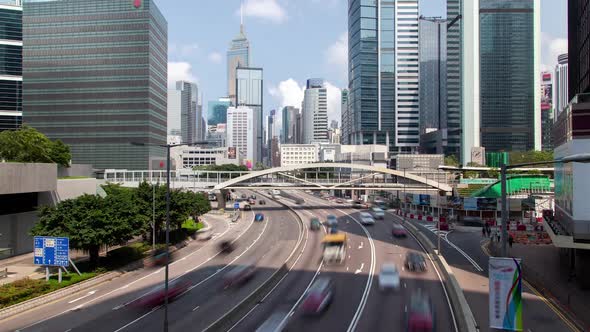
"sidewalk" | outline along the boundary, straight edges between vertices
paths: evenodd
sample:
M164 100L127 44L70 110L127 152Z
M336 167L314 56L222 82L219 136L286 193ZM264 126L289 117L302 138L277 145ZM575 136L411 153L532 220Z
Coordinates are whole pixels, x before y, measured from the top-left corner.
M567 257L560 255L560 249L551 245L533 245L515 244L507 250L510 256L516 258L522 258L523 273L525 280L531 284L555 305L571 315L580 324L584 326L584 330L590 330L590 291L581 289L574 278L570 278ZM493 254L499 253L500 249L497 243L490 243L490 249Z

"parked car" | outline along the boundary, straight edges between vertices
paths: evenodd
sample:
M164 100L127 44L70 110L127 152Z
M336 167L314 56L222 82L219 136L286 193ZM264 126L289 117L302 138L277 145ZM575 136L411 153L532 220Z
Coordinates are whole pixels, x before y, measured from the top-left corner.
M392 230L392 236L398 238L403 238L407 237L407 230L402 226L398 224L394 224Z
M382 265L381 269L378 276L379 288L382 292L390 289L396 291L400 289L400 277L399 272L395 264L391 263L387 263Z
M319 230L321 227L321 223L319 219L315 217L312 217L310 220L310 229L316 231L314 230Z
M422 272L427 270L425 269L427 268L425 259L423 255L419 253L415 252L412 251L407 254L405 260L405 264L406 268L410 271L418 271Z
M314 282L306 294L304 299L302 303L302 309L304 314L311 315L316 315L321 313L327 309L333 298L333 283L331 279L326 277L320 277L314 281Z
M410 303L406 315L406 330L410 332L424 331L429 332L436 330L435 319L435 314L434 307L430 298L425 294L420 291L418 291L411 296Z
M264 214L260 213L256 213L255 215L255 219L254 220L258 222L260 222L264 221Z
M375 223L375 221L373 217L370 213L366 212L361 212L360 214L360 218L361 224L366 225L374 225Z

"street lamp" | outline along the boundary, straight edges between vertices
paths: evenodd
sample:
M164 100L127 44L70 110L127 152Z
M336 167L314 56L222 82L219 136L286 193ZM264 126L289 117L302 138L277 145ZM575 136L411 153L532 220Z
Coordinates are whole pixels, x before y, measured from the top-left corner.
M507 225L508 221L507 200L507 170L528 166L544 165L548 164L577 162L584 163L590 163L590 153L582 153L568 156L560 159L548 161L515 164L509 165L502 163L501 168L501 185L502 225L501 224L502 230L501 234L502 238L502 256L507 257L507 246L508 230Z
M169 298L168 300L169 277L169 243L170 221L170 151L172 147L183 146L189 146L202 144L206 144L208 142L195 142L175 144L159 144L135 142L131 142L130 144L136 146L154 146L166 148L166 218L165 249L166 254L165 263L165 274L164 319L164 332L168 332L168 306Z

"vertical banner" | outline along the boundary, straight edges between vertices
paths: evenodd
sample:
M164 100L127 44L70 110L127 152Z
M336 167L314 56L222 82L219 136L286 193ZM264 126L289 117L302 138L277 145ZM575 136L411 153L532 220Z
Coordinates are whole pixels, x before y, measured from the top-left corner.
M522 310L522 280L521 259L515 258L509 258L489 257L489 319L491 328L508 330L513 331L523 331Z

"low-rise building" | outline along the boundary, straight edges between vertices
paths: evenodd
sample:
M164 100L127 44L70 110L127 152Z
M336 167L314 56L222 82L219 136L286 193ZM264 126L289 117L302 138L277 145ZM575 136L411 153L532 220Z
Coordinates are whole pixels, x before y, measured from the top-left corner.
M171 158L176 166L176 169L191 169L197 166L217 165L230 164L240 165L241 161L237 149L233 147L227 148L207 148L184 146L179 146L171 149Z
M283 144L280 146L281 162L281 166L288 166L305 164L310 163L315 163L319 161L318 145L314 144Z

